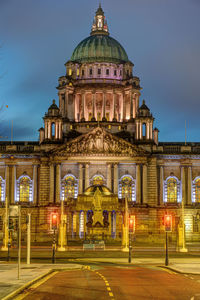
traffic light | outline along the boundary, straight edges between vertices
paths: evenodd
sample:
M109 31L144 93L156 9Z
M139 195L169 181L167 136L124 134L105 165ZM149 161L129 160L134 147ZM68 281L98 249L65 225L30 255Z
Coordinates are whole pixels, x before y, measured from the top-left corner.
M129 231L130 233L134 233L135 231L135 216L133 215L132 214L129 218Z
M13 230L14 229L14 225L13 218L12 220L10 216L9 218L9 230Z
M167 232L171 232L172 230L172 216L170 215L165 215L164 217L164 221L165 231Z
M57 230L58 228L58 215L55 213L54 212L51 216L51 229L53 230Z

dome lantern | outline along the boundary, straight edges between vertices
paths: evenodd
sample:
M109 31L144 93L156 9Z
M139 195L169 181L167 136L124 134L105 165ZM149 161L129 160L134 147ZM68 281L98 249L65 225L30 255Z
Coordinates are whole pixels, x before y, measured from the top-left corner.
M104 13L102 9L101 4L99 4L99 8L97 9L96 14L94 18L93 24L92 26L91 35L95 35L100 34L109 35L108 29L107 22L105 18Z

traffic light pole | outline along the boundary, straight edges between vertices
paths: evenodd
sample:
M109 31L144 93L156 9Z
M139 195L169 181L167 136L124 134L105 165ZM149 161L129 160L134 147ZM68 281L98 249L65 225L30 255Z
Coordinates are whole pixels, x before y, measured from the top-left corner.
M165 266L168 266L169 261L168 256L168 233L166 230L166 249L165 262Z

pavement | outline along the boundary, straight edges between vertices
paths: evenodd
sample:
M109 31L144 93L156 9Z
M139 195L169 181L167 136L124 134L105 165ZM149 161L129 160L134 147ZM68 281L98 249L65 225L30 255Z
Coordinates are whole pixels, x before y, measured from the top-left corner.
M108 258L82 258L72 259L65 264L31 264L29 265L25 264L21 264L20 273L20 279L18 279L18 269L16 263L8 263L1 261L0 264L0 299L5 300L9 299L13 299L13 295L21 291L43 277L47 276L49 274L54 270L72 270L81 269L85 265L96 264L100 264L125 265L129 265L127 258ZM165 263L163 258L134 258L133 256L131 265L146 266L148 265L157 267L168 268L174 271L179 273L200 275L200 258L196 257L192 258L173 258L169 259L169 263L168 267L165 267Z

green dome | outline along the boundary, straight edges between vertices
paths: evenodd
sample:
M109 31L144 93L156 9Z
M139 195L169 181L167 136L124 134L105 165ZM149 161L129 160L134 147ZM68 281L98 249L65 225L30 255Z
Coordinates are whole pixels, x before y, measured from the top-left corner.
M107 35L102 34L98 34L96 35L92 35L80 42L73 52L71 59L72 62L86 63L95 62L101 62L120 63L124 63L129 61L126 53L124 49L120 44L119 42Z

